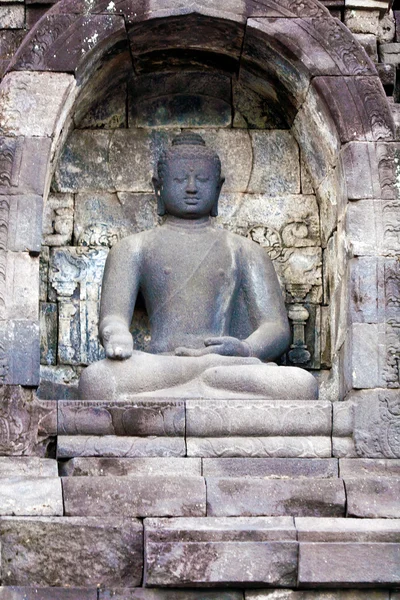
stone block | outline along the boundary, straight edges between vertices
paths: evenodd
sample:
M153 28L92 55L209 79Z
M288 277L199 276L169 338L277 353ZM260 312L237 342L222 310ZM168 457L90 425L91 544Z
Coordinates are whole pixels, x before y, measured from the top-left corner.
M61 481L58 477L48 477L16 476L6 477L2 476L0 480L0 515L4 516L8 515L13 516L63 516L63 500L61 486Z
M0 478L11 477L19 477L23 476L39 478L40 477L58 477L58 472L57 461L53 459L33 457L21 457L17 456L13 457L2 457L0 459Z
M39 253L41 249L41 235L43 204L42 197L30 194L28 195L12 195L0 197L0 211L4 215L7 225L5 223L5 230L6 240L4 240L6 248L14 252L24 252L29 251L33 253Z
M0 519L0 531L2 542L2 585L31 586L76 586L89 587L122 585L128 587L133 587L141 584L143 561L143 527L138 519L103 516L99 518L65 517L29 517L25 518L7 517Z
M293 124L293 129L296 139L302 140L302 149L303 155L314 183L321 182L328 173L329 166L334 166L337 160L337 156L340 148L340 142L337 131L337 128L329 111L313 85L311 85L307 94L307 97L296 117Z
M49 248L42 245L41 252L39 258L39 302L47 302L48 298L48 277L49 255Z
M399 518L400 477L395 478L369 477L365 479L347 477L345 480L347 503L347 514L352 517L375 518Z
M214 516L290 516L340 517L345 515L345 495L342 480L330 479L269 479L258 477L250 478L221 478L207 477L206 481L207 489L207 515Z
M58 458L65 458L98 456L105 457L124 457L128 458L143 457L182 457L186 455L186 450L184 438L178 437L157 437L97 436L78 436L58 436L57 445L57 452Z
M326 591L320 590L316 591L270 590L255 591L246 591L245 596L246 600L389 600L389 591L338 590Z
M315 195L294 195L274 196L270 197L263 194L244 194L233 216L226 225L236 233L247 235L259 241L263 246L269 240L271 248L265 245L266 249L271 253L273 260L280 257L276 255L282 252L284 248L315 246L320 244L318 206Z
M395 40L396 26L393 10L390 10L381 16L379 23L378 40L380 44L389 43Z
M354 200L368 198L381 198L382 193L377 165L376 149L374 145L370 143L353 142L345 145L341 153L341 162L347 186L348 200Z
M349 28L352 33L361 33L378 35L379 27L379 10L362 10L365 6L365 0L363 1L358 0L357 10L354 10L354 4L356 0L352 0L352 8L346 8L344 15L344 24ZM348 0L346 0L346 7L349 7Z
M397 520L379 519L331 518L295 517L295 524L299 542L315 542L328 543L341 542L384 543L396 543L399 541L400 527L400 522Z
M354 323L351 327L352 342L351 347L352 383L353 387L357 389L381 387L385 385L383 377L383 367L386 361L384 326L380 324L360 323Z
M79 83L85 80L96 62L117 43L126 40L126 32L123 18L113 14L96 15L88 14L81 16L70 14L51 13L44 16L39 29L31 33L25 45L14 59L12 65L13 69L21 72L38 71L71 72L75 74Z
M379 77L318 77L314 79L312 84L320 97L324 99L336 124L342 142L392 140L394 139L394 126L392 114L386 101L386 97ZM360 101L368 96L368 103Z
M133 78L128 89L129 127L229 127L232 121L231 100L231 79L223 74L201 71L192 71L188 73L178 71L169 73L152 73Z
M238 437L200 438L186 437L187 456L195 457L214 458L226 457L261 458L330 458L332 455L331 436L286 437L282 436L271 437Z
M215 591L199 590L159 589L130 588L119 588L110 590L99 590L99 600L217 600L243 600L243 593L238 591L228 591L218 590L217 595Z
M121 239L131 234L155 227L158 223L156 211L156 200L154 194L121 192L117 194L113 194L90 192L76 193L76 202L74 228L74 237L77 245L88 246L112 246Z
M374 257L362 257L349 260L349 275L350 279L349 302L349 317L353 323L380 323L384 321L385 317L384 276L384 265L383 261Z
M379 49L379 53L381 62L388 64L392 64L397 65L400 63L400 43L386 43L380 44Z
M14 29L23 29L25 24L25 13L23 5L13 4L3 5L0 8L0 28L3 29L13 30Z
M18 385L31 386L39 386L40 347L39 338L39 325L38 321L25 320L9 320L8 322L0 321L0 383L14 386Z
M27 252L5 252L0 250L0 263L5 272L0 281L0 296L1 300L0 315L1 319L18 319L38 320L39 312L39 288L38 284L39 266L39 258L33 256Z
M289 132L283 131L250 131L253 151L253 166L248 188L247 192L254 193L264 193L273 196L279 194L296 194L300 193L300 173L299 150L298 146L296 142Z
M25 31L17 30L4 30L0 32L0 58L6 60L11 59L17 50L21 43L25 35Z
M156 457L144 458L74 458L65 462L60 463L60 474L63 476L89 476L93 477L108 476L129 476L167 475L179 475L183 473L188 476L202 476L202 470L201 459L197 458L180 458L168 457L160 458ZM0 477L1 475L1 461L0 459Z
M74 587L70 588L57 588L51 587L45 588L13 586L8 586L6 587L0 587L0 600L97 600L97 590L94 588L90 589L86 588L78 588Z
M360 200L358 201L349 203L346 214L346 230L351 247L353 256L374 256L378 253L391 253L385 249L387 240L383 236L383 230L382 213L383 203L379 200Z
M43 244L47 246L60 246L69 245L72 239L74 216L74 198L72 194L49 194L44 210L43 223Z
M292 518L211 518L205 519L146 519L145 524L145 546L146 560L144 582L146 586L207 587L222 585L240 585L264 583L268 585L291 586L296 585L297 557L297 546Z
M383 477L400 477L400 459L364 459L360 458L356 459L346 458L339 459L340 476L345 479L350 478Z
M65 515L72 516L96 516L116 514L131 517L142 517L157 516L161 517L174 516L198 517L206 515L206 490L204 478L198 476L174 475L156 475L134 476L121 478L117 476L95 477L67 477L62 479Z
M298 580L300 586L309 587L363 587L367 586L372 587L398 585L400 580L399 566L400 556L400 544L384 543L338 543L308 543L304 542L300 544L299 557L299 571Z
M36 137L52 137L59 126L60 113L73 92L75 84L73 76L63 73L19 72L15 71L7 74L2 81L0 91L0 107L1 111L0 128L1 135ZM50 105L48 101L49 97L53 98Z
M338 463L336 459L310 459L270 458L266 459L260 458L214 458L212 459L203 459L202 464L204 477L241 477L286 478L327 478L336 478L338 475Z
M58 430L60 435L90 435L143 436L185 436L185 408L183 400L167 400L155 401L147 398L147 400L107 402L83 401L59 401L58 406Z
M396 70L395 66L390 64L378 63L376 66L378 75L384 88L387 95L392 95L393 93L395 82ZM395 119L395 116L392 109L393 118ZM396 141L398 138L397 133L395 137ZM395 124L396 127L396 121Z
M58 326L57 319L58 315L57 306L55 303L47 303L41 302L39 306L40 320L40 360L41 364L52 365L56 365L57 351L57 330Z
M16 195L42 195L45 189L48 165L50 154L51 140L45 137L10 137L0 136L0 192L1 196ZM2 211L6 211L7 215L6 219L9 220L11 216L15 217L19 215L19 211L23 208L25 213L22 224L14 223L13 227L15 234L19 233L21 225L23 230L28 229L27 221L30 212L35 214L34 223L39 223L40 216L33 210L33 206L27 207L27 200L18 200L18 206L13 208L9 199L1 199L7 201L2 206ZM37 245L37 237L41 232L32 228L29 234ZM35 207L39 212L40 199L34 198L37 203Z
M37 393L38 398L44 399L49 398L54 400L67 399L78 399L78 387L79 377L81 369L79 367L63 366L54 366L40 365L40 384Z
M3 433L0 442L0 455L5 456L44 456L48 445L51 441L52 436L56 436L56 406L54 401L40 401L35 399L31 390L25 389L18 386L11 386L3 385L0 389L0 421Z
M331 429L331 403L325 402L302 400L285 401L263 400L215 400L212 404L207 400L186 400L186 433L188 437L199 437L212 438L243 436L265 437L270 436L319 436L330 435Z
M355 32L354 37L360 44L364 49L367 54L371 59L374 63L378 63L378 57L377 38L374 34L356 33Z

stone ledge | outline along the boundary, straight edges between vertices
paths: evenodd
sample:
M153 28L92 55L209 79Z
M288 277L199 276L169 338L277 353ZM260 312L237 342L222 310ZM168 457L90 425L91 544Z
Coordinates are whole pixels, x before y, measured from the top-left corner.
M77 436L58 436L57 445L57 452L58 458L91 457L182 457L186 455L186 445L183 437L159 437L151 436L147 437L109 436Z
M197 458L154 457L132 458L109 458L95 457L81 458L77 457L69 460L60 464L60 475L65 476L136 476L143 475L147 476L152 475L178 475L185 473L186 476L195 475L201 476L202 470L201 459ZM1 471L1 461L0 463L0 473Z

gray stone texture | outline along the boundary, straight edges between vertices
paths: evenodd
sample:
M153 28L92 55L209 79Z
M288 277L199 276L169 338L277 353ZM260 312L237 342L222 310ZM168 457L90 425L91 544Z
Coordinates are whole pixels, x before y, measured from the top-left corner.
M382 63L398 65L400 62L400 43L384 43L379 45L379 52L380 58Z
M160 475L179 475L183 473L187 476L200 476L202 472L201 458L180 458L168 457L160 458L156 457L136 458L101 458L93 457L91 458L74 458L60 464L60 474L64 476L137 476ZM0 463L0 475L1 473L1 461Z
M174 586L203 587L221 584L235 586L235 584L259 584L292 586L296 584L297 552L296 535L291 518L256 518L216 519L211 517L206 519L146 519L145 524L145 542L146 562L144 583L148 586Z
M0 337L1 341L0 354L0 383L14 387L19 385L31 387L37 386L39 382L40 349L39 326L38 320L14 319L6 321L0 321Z
M206 490L204 478L198 476L174 475L160 475L133 476L124 479L112 476L100 477L69 477L63 478L63 495L65 507L65 514L69 516L84 516L119 515L132 517L167 516L184 516L188 517L205 516L206 512Z
M183 400L163 400L159 401L151 400L109 402L81 401L59 401L58 406L58 432L62 435L102 435L133 436L185 436L185 406Z
M299 517L295 519L295 524L299 542L330 543L340 542L344 543L348 542L373 543L397 543L399 540L400 528L400 521L397 519L387 519L325 518L321 519L306 517Z
M40 337L40 360L41 364L52 365L56 365L57 355L58 312L56 303L52 303L40 302L39 307Z
M52 401L44 401L36 400L31 390L25 389L19 386L5 386L0 387L0 419L2 434L0 441L0 452L2 456L45 456L47 447L56 433L56 403Z
M350 335L351 337L351 345L352 387L357 389L383 387L386 385L383 377L382 366L385 362L385 328L384 324L366 323L354 323L351 327Z
M92 456L107 457L181 457L186 455L186 450L184 438L176 437L159 437L151 436L147 437L109 436L58 436L57 441L57 452L58 458L88 457Z
M48 477L16 476L0 477L0 515L4 516L8 515L13 516L63 516L63 502L60 478Z
M309 459L271 458L267 459L259 458L212 458L210 459L203 459L202 463L203 473L203 477L235 477L292 478L336 478L338 475L338 461L335 459Z
M357 10L351 9L346 9L344 15L344 24L354 33L366 33L378 35L379 25L379 10L363 10L363 6L366 2L358 3Z
M0 8L0 27L3 29L20 29L24 27L25 15L24 6L15 4L11 4L7 5L2 5Z
M217 590L219 592L203 590L188 590L170 589L118 588L110 590L99 590L99 600L217 600L243 600L243 592L239 591L229 591Z
M34 456L21 457L17 456L11 457L0 456L0 478L9 477L18 477L22 476L35 477L57 477L58 475L57 461L54 459L34 457Z
M214 516L279 516L290 515L297 516L336 517L345 516L345 494L342 480L336 479L268 479L259 477L250 479L246 478L221 478L207 477L207 514Z
M41 196L31 194L19 195L11 195L7 196L1 196L0 205L1 214L8 212L7 245L8 249L14 252L23 252L30 251L35 253L39 253L41 248L41 241L40 236L42 224L43 201ZM5 171L6 166L3 167ZM6 174L4 171L4 178Z
M216 400L211 403L206 400L186 400L186 432L189 437L238 437L297 436L301 437L330 435L331 429L331 404L326 402L303 400L284 401L274 400L236 400Z
M373 518L400 518L400 513L399 501L400 493L400 477L371 477L363 479L345 477L345 483L347 502L347 514L354 517Z
M260 437L229 437L201 438L187 437L187 456L210 458L230 457L259 458L330 458L332 454L332 444L330 436L309 436L305 437L297 436L288 437L282 436Z
M9 252L1 253L1 259L2 266L5 270L4 279L1 283L0 293L2 298L2 304L0 312L0 318L4 319L27 320L33 321L38 319L38 310L39 306L38 287L37 283L39 268L39 261L38 257L31 256L28 252Z
M400 477L400 459L364 459L360 458L356 459L344 458L339 460L339 468L340 476L345 479L350 478L383 477Z
M72 194L49 194L44 208L43 223L43 244L49 246L63 246L71 243L74 223L74 198Z
M320 590L316 591L270 590L245 591L245 600L389 600L389 591L359 590L340 590L324 591Z
M8 587L0 587L0 599L3 600L97 600L97 589L79 588L74 587L66 588L42 587L44 588L36 587L6 586Z
M143 527L139 520L119 517L108 518L104 516L99 518L63 517L4 517L0 519L0 532L2 543L1 565L3 585L28 586L80 586L84 587L111 586L121 586L132 587L140 585L142 576L143 558Z

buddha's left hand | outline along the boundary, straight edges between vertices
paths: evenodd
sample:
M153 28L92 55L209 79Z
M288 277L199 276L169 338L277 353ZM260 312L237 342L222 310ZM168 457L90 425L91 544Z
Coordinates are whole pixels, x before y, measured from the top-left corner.
M208 338L204 340L205 347L201 349L195 349L182 347L175 349L175 355L180 356L202 356L208 354L217 354L227 356L236 356L247 357L251 356L251 349L248 343L231 336L222 336L224 337Z

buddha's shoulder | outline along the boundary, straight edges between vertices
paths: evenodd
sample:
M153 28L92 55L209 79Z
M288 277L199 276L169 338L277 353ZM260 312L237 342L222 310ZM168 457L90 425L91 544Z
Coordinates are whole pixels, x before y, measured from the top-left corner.
M143 247L148 241L154 237L154 233L155 229L150 229L152 230L147 230L137 233L132 234L121 239L113 248L120 251L131 249L129 250L139 249Z
M265 255L265 250L261 246L252 240L247 238L242 235L237 234L224 229L223 231L226 238L228 242L238 250L242 252L251 254L260 255Z

